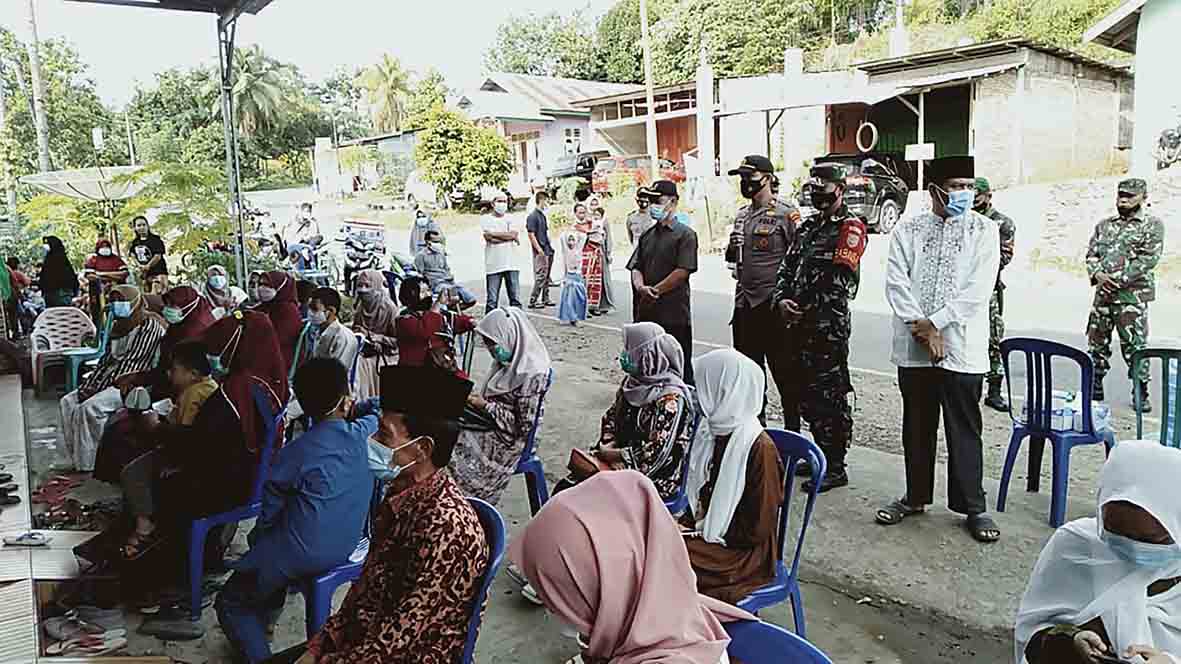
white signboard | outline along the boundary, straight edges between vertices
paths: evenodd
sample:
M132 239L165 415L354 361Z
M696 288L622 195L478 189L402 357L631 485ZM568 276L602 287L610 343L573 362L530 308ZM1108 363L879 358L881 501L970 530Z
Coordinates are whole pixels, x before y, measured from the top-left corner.
M935 143L923 143L921 144L910 144L905 147L905 159L909 161L930 160L935 158Z
M96 151L101 151L105 145L103 129L100 127L96 127L92 129L92 142Z

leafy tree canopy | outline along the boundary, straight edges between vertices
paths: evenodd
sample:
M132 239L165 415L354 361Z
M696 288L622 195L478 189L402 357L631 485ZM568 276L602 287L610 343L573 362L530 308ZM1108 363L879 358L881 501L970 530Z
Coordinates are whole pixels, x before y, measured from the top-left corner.
M440 107L427 113L423 129L418 133L415 149L415 161L428 180L436 185L441 192L450 192L457 189L475 194L484 186L502 187L506 184L512 167L511 151L504 138L491 129L479 127L457 112Z

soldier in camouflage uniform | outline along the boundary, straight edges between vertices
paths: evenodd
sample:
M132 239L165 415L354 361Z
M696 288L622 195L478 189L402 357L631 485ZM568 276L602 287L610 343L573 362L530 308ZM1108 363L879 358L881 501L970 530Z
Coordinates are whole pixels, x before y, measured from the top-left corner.
M859 266L868 242L865 222L850 213L843 201L847 171L842 164L818 164L811 169L811 202L818 212L804 221L799 230L800 239L784 257L773 298L798 347L799 376L802 416L827 459L827 471L819 488L821 492L849 484L844 458L852 438L852 413L848 396L852 389L848 366L851 315L849 303L855 296L859 285Z
M1004 308L1004 284L1001 277L1001 272L1011 261L1014 255L1015 225L1012 219L997 211L991 204L992 194L989 181L985 178L979 177L975 179L976 192L974 206L976 212L993 220L997 223L1000 239L1000 268L990 303L989 313L990 323L989 352L990 370L987 376L988 391L984 404L998 411L1007 412L1009 407L1002 394L1001 389L1004 376L1000 345L1005 333L1003 316Z
M778 183L772 163L766 156L751 155L744 158L738 167L729 171L730 176L741 176L740 191L751 203L738 211L724 259L733 265L736 281L734 310L731 322L734 347L762 367L767 364L781 397L785 428L798 432L800 428L798 382L791 370L795 363L782 319L777 314L772 295L776 285L778 270L786 254L796 242L800 213L796 207L775 197L773 191ZM765 423L765 396L763 412L759 419Z
M1151 408L1148 391L1148 366L1133 367L1131 360L1134 352L1145 347L1148 335L1148 304L1155 299L1155 269L1162 255L1164 240L1164 225L1158 218L1142 213L1147 194L1147 185L1143 179L1125 179L1118 185L1117 206L1119 214L1100 221L1091 237L1085 263L1091 283L1096 289L1087 329L1090 352L1095 366L1094 399L1104 400L1103 380L1110 367L1112 329L1116 330L1120 338L1120 350L1129 369L1129 378L1134 381L1137 373L1142 381L1141 412L1149 412Z

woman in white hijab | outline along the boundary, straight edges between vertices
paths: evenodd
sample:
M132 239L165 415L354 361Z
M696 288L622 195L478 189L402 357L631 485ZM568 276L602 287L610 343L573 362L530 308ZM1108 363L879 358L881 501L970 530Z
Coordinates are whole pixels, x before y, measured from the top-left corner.
M1108 662L1146 662L1150 664L1181 664L1181 513L1176 484L1181 475L1181 451L1152 442L1136 441L1117 445L1100 473L1097 517L1071 521L1056 531L1039 556L1015 623L1016 664L1060 664Z
M495 506L515 470L535 420L543 406L542 399L549 379L551 360L543 342L523 311L518 308L492 310L478 325L476 330L493 359L493 366L478 395L470 396L468 405L487 416L492 426L462 429L451 462L452 474L465 495L480 498Z
M770 582L775 574L778 551L776 540L778 511L783 499L784 471L775 445L758 420L765 387L765 374L752 360L732 349L719 349L699 357L694 362L698 398L703 417L691 450L687 492L690 507L680 521L688 532L686 542L701 593L734 604L755 589Z

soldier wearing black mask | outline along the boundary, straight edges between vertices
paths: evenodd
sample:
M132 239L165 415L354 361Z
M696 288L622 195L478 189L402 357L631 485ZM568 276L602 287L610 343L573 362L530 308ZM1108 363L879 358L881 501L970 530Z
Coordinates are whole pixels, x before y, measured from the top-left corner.
M737 280L733 316L731 321L734 347L763 367L765 361L779 390L783 406L785 427L796 431L800 429L798 386L789 372L791 347L783 321L775 312L772 297L778 269L784 257L796 242L800 214L796 207L775 197L774 192L778 184L772 163L765 156L753 155L745 158L739 166L728 173L732 176L740 176L740 192L752 202L738 211L726 252L726 261L734 265L734 275ZM765 397L764 412L759 418L765 422Z
M799 386L801 415L827 458L827 469L820 486L820 492L848 485L845 458L852 436L852 413L848 397L852 389L848 366L851 314L849 303L855 296L859 285L859 266L868 242L866 225L863 220L851 214L843 201L846 171L841 164L820 164L811 169L811 202L818 212L800 224L800 240L785 257L779 271L773 298L792 338L799 346L795 356L799 364L791 374ZM805 475L811 471L802 467L797 471Z

